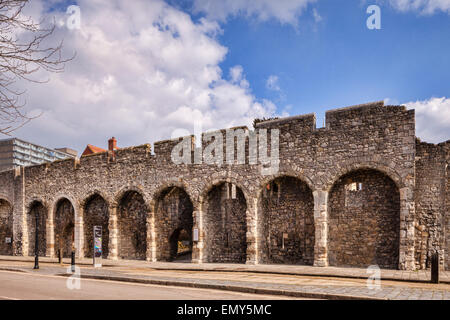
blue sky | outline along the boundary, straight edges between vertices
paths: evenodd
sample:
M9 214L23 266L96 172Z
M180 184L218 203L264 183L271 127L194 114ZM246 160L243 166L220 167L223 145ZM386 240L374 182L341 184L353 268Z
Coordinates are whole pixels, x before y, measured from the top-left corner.
M119 146L138 145L190 133L200 124L203 130L251 124L254 118L294 115L316 112L318 127L322 126L325 110L380 100L393 104L403 104L416 110L416 135L427 142L441 142L450 139L450 0L261 0L255 1L233 0L132 0L82 0L72 1L50 0L33 0L26 9L34 19L56 19L57 28L52 41L64 40L64 50L67 55L77 52L76 59L67 64L65 72L60 74L37 73L36 77L51 80L45 84L22 83L27 90L27 112L41 115L15 133L18 137L52 147L72 147L81 152L88 143L105 148L109 137L116 136ZM368 30L366 22L370 15L365 12L373 3L381 8L381 30ZM81 13L79 28L67 28L67 7L72 4L78 5Z
M450 18L447 13L439 12L433 15L422 15L415 11L403 13L397 11L389 5L381 5L382 30L369 30L366 26L366 20L370 15L365 12L369 4L365 5L358 1L340 1L319 1L314 6L322 18L321 22L314 22L311 7L299 19L299 26L285 25L274 19L267 22L261 22L241 16L231 18L222 24L223 34L220 38L220 42L229 48L229 52L221 67L225 70L237 64L242 65L256 96L275 100L280 110L291 105L289 112L293 114L315 112L321 117L327 109L389 98L394 102L401 103L450 95ZM277 76L280 91L269 90L266 86L266 81L271 74Z

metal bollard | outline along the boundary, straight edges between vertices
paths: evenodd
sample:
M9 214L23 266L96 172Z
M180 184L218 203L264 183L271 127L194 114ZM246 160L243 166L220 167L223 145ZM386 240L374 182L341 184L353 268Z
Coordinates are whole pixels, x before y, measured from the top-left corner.
M62 253L60 248L58 251L58 260L59 264L62 264Z
M439 254L438 252L434 252L431 259L431 283L438 284L439 282Z
M71 270L73 274L75 271L75 253L76 252L72 251L71 256Z

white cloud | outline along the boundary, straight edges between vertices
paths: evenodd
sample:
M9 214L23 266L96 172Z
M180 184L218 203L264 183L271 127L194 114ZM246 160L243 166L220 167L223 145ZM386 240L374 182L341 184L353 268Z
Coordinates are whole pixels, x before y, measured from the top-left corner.
M225 21L230 16L234 16L243 15L247 17L255 18L259 21L266 21L273 18L283 24L288 24L297 25L298 19L310 2L311 3L316 2L316 0L238 0L194 0L194 11L205 13L207 17L213 20Z
M448 12L450 15L450 0L389 0L392 6L400 11L406 12L407 11L417 11L424 14L432 14L438 11Z
M270 75L267 80L266 83L266 88L270 90L276 91L280 91L281 90L278 83L279 79L278 76L274 75Z
M428 100L404 103L409 109L415 109L416 119L416 136L423 141L434 143L439 143L450 139L450 98L443 97L441 98L432 98Z
M313 8L313 16L316 23L317 21L317 23L323 20L323 19L319 13L318 12L316 8Z
M221 30L217 23L204 19L194 24L189 15L159 0L135 0L131 6L128 2L117 0L78 0L81 11L81 30L56 29L55 41L64 37L66 53L77 52L76 59L68 64L64 73L50 75L50 83L40 85L27 83L28 110L32 112L43 111L43 115L16 132L17 136L52 147L76 147L80 153L87 142L106 148L106 140L112 136L117 137L119 146L135 145L169 138L175 129L184 128L192 132L194 121L202 120L204 129L221 128L238 125L251 125L253 118L273 116L276 108L272 102L258 99L252 94L241 66L237 66L229 70L229 78L225 78L219 65L225 58L228 49L221 45L215 37ZM36 0L33 13L40 19L46 3ZM57 21L68 19L63 8L57 15Z

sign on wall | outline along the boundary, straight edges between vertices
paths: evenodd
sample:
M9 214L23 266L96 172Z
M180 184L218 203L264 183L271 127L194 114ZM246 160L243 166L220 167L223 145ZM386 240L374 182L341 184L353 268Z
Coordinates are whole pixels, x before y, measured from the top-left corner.
M94 267L101 267L102 265L102 227L100 226L94 226L93 229L94 242L93 240L94 247L93 250L94 250L93 259Z
M11 244L11 237L6 237L5 239L5 243L9 244L10 242Z
M195 228L193 230L193 241L199 241L199 235L198 230L199 229Z

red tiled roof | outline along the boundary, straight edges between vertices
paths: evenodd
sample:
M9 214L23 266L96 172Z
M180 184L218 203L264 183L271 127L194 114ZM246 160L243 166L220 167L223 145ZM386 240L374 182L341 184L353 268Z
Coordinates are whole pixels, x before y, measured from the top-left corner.
M88 144L83 153L82 152L82 156L91 154L96 153L102 152L106 152L106 150L92 145Z

